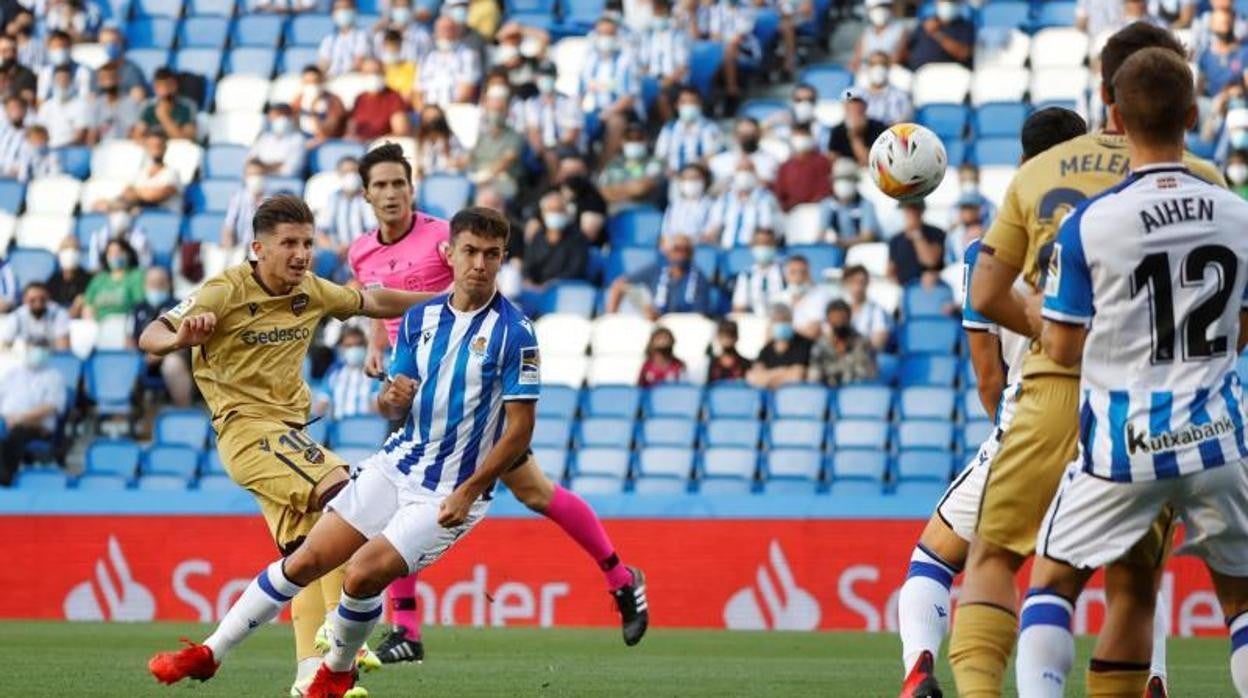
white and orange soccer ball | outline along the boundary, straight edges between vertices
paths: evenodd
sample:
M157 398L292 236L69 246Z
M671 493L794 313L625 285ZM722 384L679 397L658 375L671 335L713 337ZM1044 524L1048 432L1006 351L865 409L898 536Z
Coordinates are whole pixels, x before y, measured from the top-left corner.
M937 135L925 127L912 123L898 123L885 130L875 141L870 150L868 167L873 181L882 192L888 196L901 201L921 199L938 187L946 173L947 155L943 144Z

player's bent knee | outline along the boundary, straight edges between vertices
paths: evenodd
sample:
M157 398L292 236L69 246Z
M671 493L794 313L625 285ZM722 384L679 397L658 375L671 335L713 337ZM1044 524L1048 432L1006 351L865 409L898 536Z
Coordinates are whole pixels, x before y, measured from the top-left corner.
M970 546L967 562L967 567L989 567L1007 569L1011 574L1017 571L1023 564L1024 558L1006 547L995 544L981 538L976 540L974 544Z
M938 516L933 516L928 522L923 531L919 541L920 545L936 555L942 560L958 569L966 565L969 543L961 538Z

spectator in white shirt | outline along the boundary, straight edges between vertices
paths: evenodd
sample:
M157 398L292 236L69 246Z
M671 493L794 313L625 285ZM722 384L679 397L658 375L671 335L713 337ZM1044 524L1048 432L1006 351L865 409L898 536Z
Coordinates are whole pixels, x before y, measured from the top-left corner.
M687 86L680 88L676 103L676 118L666 123L659 132L655 147L655 155L664 162L668 176L673 177L691 163L705 165L722 149L722 135L718 124L704 115L701 96L696 88Z
M892 329L892 321L890 316L880 305L868 298L867 293L870 276L866 268L860 265L848 266L843 272L841 285L843 293L852 310L852 323L856 331L867 339L876 351L881 351L888 345Z
M59 372L48 364L50 350L45 342L37 340L26 348L24 364L8 373L0 382L0 486L10 486L28 445L33 440L51 438L55 429L58 416L66 410L67 388Z
M337 31L323 38L318 49L318 65L325 75L331 78L358 70L361 61L371 54L367 32L354 27L357 15L354 0L334 0L332 16Z
M125 189L119 198L111 202L104 200L96 202L96 210L109 210L141 208L158 208L181 214L183 207L182 194L182 183L176 171L165 162L168 139L162 131L152 130L145 135L143 144L147 155L146 161L136 176Z
M732 301L732 311L738 313L750 313L764 318L773 304L783 301L786 286L783 272L777 260L778 251L775 233L769 229L763 228L754 232L750 248L754 263L751 267L738 273L734 282Z
M602 161L610 161L618 154L622 146L625 128L630 120L643 118L644 106L641 99L640 71L634 60L634 53L624 49L619 34L619 24L605 16L597 21L592 38L592 45L585 60L580 77L580 93L584 112L595 114L603 130L604 138Z
M748 245L757 230L764 228L771 230L779 236L782 217L778 201L767 187L763 185L755 173L753 164L748 158L742 158L732 178L729 190L720 195L712 209L709 223L702 240L709 244L717 244L725 249Z
M316 243L317 247L315 263L317 274L331 279L337 271L344 266L350 244L363 234L378 225L371 207L364 199L358 161L351 157L345 157L336 165L341 188L332 194L316 223Z
M28 181L44 177L59 175L62 171L58 157L49 147L49 135L47 130L43 125L36 124L26 128L26 146L22 159L22 168L18 180Z
M797 333L812 339L817 337L826 314L826 307L831 298L826 289L816 283L812 276L809 260L802 254L793 254L785 260L783 269L784 273L785 288L779 301L793 309L793 324Z
M709 166L713 176L713 186L716 192L722 192L728 189L741 160L748 159L752 164L754 173L764 184L769 185L774 181L780 162L770 153L760 149L761 131L758 121L748 116L737 119L734 130L735 136L735 148L718 154L710 159Z
M56 67L63 66L68 67L71 72L70 88L74 96L85 96L91 93L92 71L84 65L74 62L70 55L72 40L68 34L60 30L50 32L47 41L47 63L37 71L38 80L37 99L40 103L51 97L54 80L53 72Z
M449 103L475 102L477 84L481 79L482 73L479 55L462 41L461 28L449 17L443 16L436 21L434 27L434 47L421 61L418 77L418 88L413 97L417 107L432 104L445 107Z
M681 170L675 188L676 195L670 199L662 220L660 243L665 248L668 241L676 236L697 237L708 227L715 200L708 193L709 173L704 166L696 163L690 163Z
M264 196L265 184L265 168L259 162L250 161L246 163L241 188L231 197L223 223L220 238L220 247L231 250L237 246L248 249L254 236L252 222L255 212Z
M75 93L72 83L72 69L67 65L57 65L53 71L53 84L48 98L40 105L37 116L39 123L48 130L49 145L54 148L72 145L81 145L86 143L90 121L88 105L84 94Z
M264 169L264 174L290 177L301 175L304 169L306 153L305 138L294 123L292 110L288 104L270 104L268 111L267 129L259 135L248 153L249 160L258 162Z
M0 126L0 177L19 179L24 179L28 167L30 155L26 139L26 123L28 110L27 101L18 95L11 94L4 100L5 120Z
M889 125L910 120L913 114L912 102L908 93L890 84L889 73L891 62L888 54L878 51L869 56L866 72L867 84L864 95L867 106L866 117Z
M372 29L373 37L372 53L380 57L383 53L386 31L397 31L400 35L400 53L402 60L419 63L432 47L432 38L428 30L418 22L413 21L414 15L411 0L391 0L387 11Z
M381 382L365 373L364 366L367 353L365 333L357 327L345 326L339 340L337 351L339 362L328 374L322 384L324 390L319 395L313 411L318 416L329 416L336 420L356 416L377 414L377 396L380 391Z
M651 0L653 14L648 26L641 35L640 61L647 75L658 81L660 88L660 98L657 105L659 118L663 121L668 121L674 117L674 104L679 96L678 92L689 76L689 63L692 50L692 40L687 27L679 26L671 16L671 0Z
M585 144L584 133L584 115L576 100L556 90L556 67L550 63L544 63L538 67L536 81L537 94L523 103L523 123L529 148L542 158L548 172L555 172L558 167L558 156L560 148L582 149Z
M8 348L19 342L29 345L38 341L61 351L69 350L69 316L66 310L51 300L47 286L43 282L33 281L26 285L22 295L23 304L8 315L0 315L0 348Z

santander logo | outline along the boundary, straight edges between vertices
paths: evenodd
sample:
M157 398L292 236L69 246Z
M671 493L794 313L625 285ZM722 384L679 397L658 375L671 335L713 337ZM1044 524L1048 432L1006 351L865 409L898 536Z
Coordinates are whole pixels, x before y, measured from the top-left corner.
M811 631L818 628L821 617L820 605L813 595L798 586L786 557L778 541L773 539L769 546L769 564L760 565L756 572L756 584L739 590L728 600L723 613L725 626L729 629L740 630L792 630Z
M109 536L107 557L96 560L94 580L84 581L73 587L65 599L63 605L66 619L73 621L110 621L133 622L149 621L154 619L156 610L154 598L150 591L132 578L129 565L115 536Z

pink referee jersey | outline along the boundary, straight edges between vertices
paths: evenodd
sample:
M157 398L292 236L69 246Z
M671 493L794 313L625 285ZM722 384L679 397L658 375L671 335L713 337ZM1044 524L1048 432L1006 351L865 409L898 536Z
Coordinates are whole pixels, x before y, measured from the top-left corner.
M356 279L367 289L382 288L410 291L435 292L447 289L453 280L453 274L446 256L450 228L448 221L414 211L411 228L398 240L388 244L381 241L379 230L373 230L357 238L349 247L349 263ZM401 317L384 321L392 346L401 322Z

